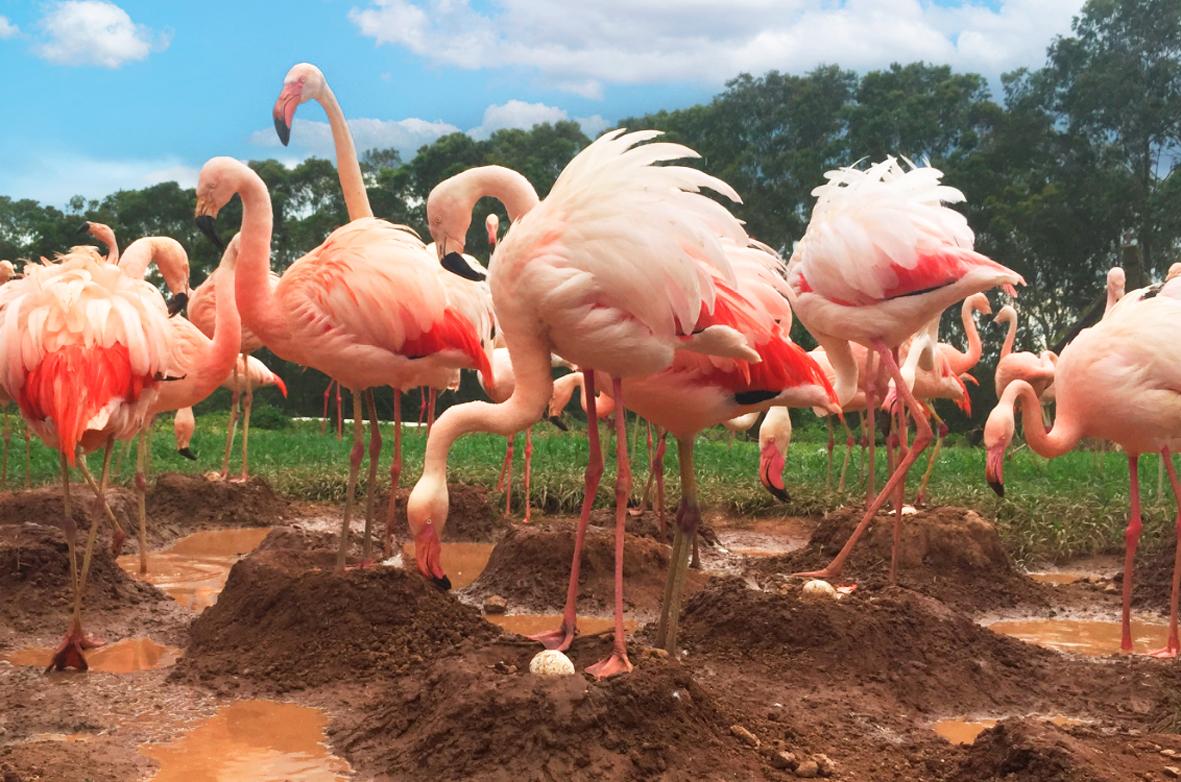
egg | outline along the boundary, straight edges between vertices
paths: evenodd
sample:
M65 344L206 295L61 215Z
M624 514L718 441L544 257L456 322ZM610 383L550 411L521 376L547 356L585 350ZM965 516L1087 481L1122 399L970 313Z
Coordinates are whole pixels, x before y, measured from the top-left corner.
M810 599L836 599L838 595L836 590L829 582L819 579L808 580L803 586L802 591L804 597Z
M558 650L545 650L540 652L532 658L529 668L531 674L542 676L566 676L575 674L575 668L571 660L562 652Z

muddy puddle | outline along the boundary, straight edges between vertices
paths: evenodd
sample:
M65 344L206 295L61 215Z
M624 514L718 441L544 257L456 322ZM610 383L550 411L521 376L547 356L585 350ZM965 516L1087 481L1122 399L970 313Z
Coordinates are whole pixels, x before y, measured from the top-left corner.
M129 574L155 585L182 605L199 612L215 603L233 565L240 557L253 551L270 532L270 528L236 528L230 529L201 531L182 538L166 549L148 554L148 574L140 576L138 555L125 555L118 558L118 564Z
M1093 656L1102 656L1120 653L1121 633L1121 623L1117 620L1110 621L1054 618L1041 619L1003 620L985 624L992 631L1008 635L1029 643L1033 643L1062 652ZM1168 628L1166 624L1133 620L1131 626L1134 651L1143 654L1165 647Z
M168 667L174 664L181 653L181 649L157 643L148 637L134 637L99 647L86 652L86 659L91 672L123 674ZM49 647L32 647L0 654L0 660L19 666L46 667L52 658L55 650Z
M953 744L967 745L972 744L982 732L996 726L1001 718L982 718L971 720L960 720L952 719L936 721L932 726L932 730L938 735ZM1066 727L1084 724L1086 720L1059 715L1047 716L1034 715L1035 718L1049 722L1060 727Z
M483 571L487 565L496 544L489 543L457 542L455 543L442 543L441 564L451 581L453 589L462 589L473 583ZM409 567L413 567L414 559L414 543L410 542L404 545L403 552Z
M180 738L167 744L149 744L140 746L140 752L161 765L152 782L230 782L236 780L253 780L259 782L327 782L347 779L351 770L347 761L332 755L326 744L327 715L319 710L293 704L261 700L244 700L227 705Z
M554 630L560 626L562 618L560 614L505 614L501 615L486 615L485 619L509 632L524 636L536 635ZM583 636L612 631L614 627L613 619L609 617L578 616L578 634ZM624 624L628 632L633 631L638 623L632 619L625 619Z
M1031 571L1027 573L1028 577L1036 582L1053 586L1060 586L1072 584L1086 580L1093 575L1087 572L1062 570L1060 571Z

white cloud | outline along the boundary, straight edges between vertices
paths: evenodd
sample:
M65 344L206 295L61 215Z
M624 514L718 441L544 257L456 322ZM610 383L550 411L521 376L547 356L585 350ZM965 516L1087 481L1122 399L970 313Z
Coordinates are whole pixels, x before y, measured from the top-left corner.
M480 125L468 131L469 135L478 139L485 139L498 130L507 129L528 129L543 123L553 123L567 119L567 114L563 109L539 103L532 103L514 99L498 105L491 105L486 108Z
M367 118L349 119L348 124L359 155L370 149L395 147L405 159L411 158L421 146L429 144L440 137L461 130L456 126L443 122L411 118L399 120L387 120ZM291 148L310 156L333 159L335 155L330 126L327 122L296 119L291 134ZM273 128L253 132L250 137L251 144L276 148L280 143Z
M170 33L156 33L146 26L135 24L129 15L116 4L102 0L67 0L52 5L37 25L42 37L33 50L41 57L55 64L76 66L92 65L115 69L127 62L143 60L153 51L163 51L172 42Z
M1045 48L1055 34L1069 32L1069 22L1084 0L1001 0L997 6L963 0L956 6L938 6L928 0L674 0L598 0L592 3L540 3L533 0L500 0L487 13L473 8L468 0L370 0L367 6L350 10L349 17L360 32L377 43L399 46L435 63L470 69L508 67L533 69L554 86L583 96L600 97L603 83L651 83L692 81L716 86L742 71L758 73L774 68L798 73L825 62L862 70L918 60L949 64L994 78L1007 69L1042 63Z
M14 37L19 33L19 29L16 24L12 23L7 17L0 15L0 39L4 39Z
M32 156L26 165L11 165L0 171L0 193L8 194L15 198L30 198L61 208L74 194L90 198L101 198L121 189L136 189L167 181L176 181L183 187L195 187L199 169L178 158L171 157L152 159L101 159L69 152L51 151Z

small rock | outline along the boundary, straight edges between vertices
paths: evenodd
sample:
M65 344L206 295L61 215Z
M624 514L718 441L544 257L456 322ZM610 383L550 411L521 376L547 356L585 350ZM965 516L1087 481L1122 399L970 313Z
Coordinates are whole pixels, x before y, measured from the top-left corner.
M661 659L667 659L671 656L668 651L664 649L656 647L644 647L641 652L641 656L645 657Z
M1159 753L1160 754L1167 757L1175 757L1178 753L1174 750L1170 748L1161 749Z
M1176 779L1181 778L1181 768L1174 766L1165 766L1163 770L1165 776L1169 778Z
M825 754L816 754L811 757L817 764L819 773L821 777L830 777L836 772L836 763Z
M484 600L483 607L483 613L489 615L498 615L505 614L507 609L507 599L499 595L491 595Z
M753 748L757 748L761 745L760 739L742 725L735 724L730 727L731 734Z
M1115 584L1110 582L1103 587L1103 592L1107 594L1116 594L1120 592L1120 588Z
M770 757L770 762L774 768L784 770L794 770L797 765L797 759L793 753L786 751L780 751Z
M795 770L795 775L800 778L816 778L819 774L819 765L815 760L809 759L799 763Z

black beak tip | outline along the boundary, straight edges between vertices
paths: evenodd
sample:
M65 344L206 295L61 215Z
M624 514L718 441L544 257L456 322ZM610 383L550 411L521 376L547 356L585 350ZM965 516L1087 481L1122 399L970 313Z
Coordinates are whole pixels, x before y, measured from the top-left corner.
M782 502L789 503L791 500L790 494L784 489L782 489L772 486L768 489L772 495Z
M274 126L279 139L283 146L288 146L290 138L290 134L291 130L284 120L282 116L276 115L274 118Z
M433 584L441 591L445 592L450 590L452 586L450 579L446 575L439 577L434 577L431 579Z
M169 317L173 317L184 311L188 303L188 293L182 292L174 295L170 298L167 306Z
M989 481L989 485L992 489L998 496L1003 498L1005 495L1005 491L1003 482L997 481Z
M465 279L478 282L485 279L486 275L479 272L471 267L463 257L458 252L451 252L444 256L441 262L443 268Z
M550 416L549 420L555 427L564 432L569 430L568 426L563 420L560 416Z
M201 215L196 218L196 224L198 228L215 246L220 251L224 251L225 245L217 234L215 227L215 218L210 215Z
M89 232L90 226L90 222L84 222L77 228L76 233L81 234L85 234Z
M193 461L197 461L197 455L188 447L178 449L178 453L185 458Z

